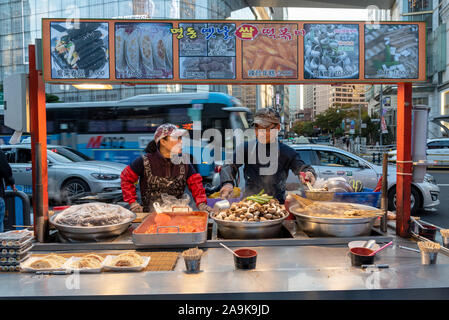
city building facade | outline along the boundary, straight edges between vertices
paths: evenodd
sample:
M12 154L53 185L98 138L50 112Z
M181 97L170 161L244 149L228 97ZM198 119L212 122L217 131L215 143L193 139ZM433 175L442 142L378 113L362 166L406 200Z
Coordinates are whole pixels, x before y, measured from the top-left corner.
M28 45L34 43L36 38L41 38L41 18L92 18L161 19L270 19L281 14L286 10L277 12L271 8L250 8L245 0L227 0L223 1L207 0L18 0L0 0L0 105L3 105L3 88L2 84L5 78L12 74L28 72ZM118 100L140 94L157 93L190 92L215 91L228 93L228 86L222 85L176 85L142 85L136 86L114 85L112 90L79 90L70 85L46 85L46 93L58 96L60 101L69 102ZM269 91L257 89L259 95ZM272 96L259 99L272 100Z

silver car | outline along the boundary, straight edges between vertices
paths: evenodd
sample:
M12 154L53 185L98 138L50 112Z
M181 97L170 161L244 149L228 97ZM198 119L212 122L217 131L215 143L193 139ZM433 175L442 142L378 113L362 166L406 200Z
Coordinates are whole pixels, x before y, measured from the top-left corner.
M81 153L69 147L53 145L47 145L48 172L48 194L49 200L53 200L65 202L83 194L94 195L97 200L104 201L120 201L122 194L121 190L120 175L126 165L120 163L99 161L95 161ZM32 174L31 151L31 144L18 144L16 145L4 145L0 146L1 149L5 154L12 169L17 189L25 192L30 195L32 194Z
M327 179L334 177L342 177L348 180L352 179L361 181L365 188L374 189L382 175L382 166L375 165L356 155L336 147L308 144L300 145L289 145L298 152L301 158L304 162L313 166L319 178ZM439 197L440 190L432 176L426 173L423 183L412 183L411 196L411 209L413 215L418 209L433 210L440 204ZM396 166L390 165L388 169L388 182L389 210L396 210ZM299 186L298 179L291 171L287 180L287 190L296 190Z

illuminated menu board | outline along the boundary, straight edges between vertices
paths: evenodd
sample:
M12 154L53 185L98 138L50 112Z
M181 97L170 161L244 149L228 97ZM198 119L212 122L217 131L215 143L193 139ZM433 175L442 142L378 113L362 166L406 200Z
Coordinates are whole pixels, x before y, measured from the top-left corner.
M425 81L425 22L382 22L374 25L363 22L337 22L321 21L313 22L291 21L185 20L109 20L85 19L69 24L63 19L43 19L44 78L46 82L55 83L91 82L96 83L155 84L173 83L200 84L247 84L352 83L376 83Z

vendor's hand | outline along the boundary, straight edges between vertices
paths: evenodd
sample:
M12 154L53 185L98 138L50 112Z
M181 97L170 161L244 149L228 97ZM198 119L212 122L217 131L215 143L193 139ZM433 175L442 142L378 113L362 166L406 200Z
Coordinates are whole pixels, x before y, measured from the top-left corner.
M205 211L209 213L213 212L213 208L212 208L205 203L201 203L197 206L200 212L201 211Z
M300 175L300 179L303 184L305 184L308 180L312 185L314 184L316 180L314 174L312 172L308 171L306 172L305 173L305 177L302 175Z
M13 185L12 188L14 192L17 192L18 191L15 185Z
M220 198L224 199L228 199L232 196L234 187L233 186L233 185L229 183L225 183L227 184L224 184L220 191Z
M130 204L130 210L135 213L139 213L143 212L143 208L137 201Z

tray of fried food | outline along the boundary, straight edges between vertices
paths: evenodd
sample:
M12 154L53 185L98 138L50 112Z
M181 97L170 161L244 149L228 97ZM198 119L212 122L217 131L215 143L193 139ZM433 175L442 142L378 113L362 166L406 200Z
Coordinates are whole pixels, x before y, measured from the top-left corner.
M104 258L98 255L94 254L88 254L81 257L70 257L64 265L63 268L70 271L75 271L81 273L100 273L103 268Z
M369 218L378 217L383 215L383 211L374 207L359 204L339 202L329 202L313 201L309 199L306 199L294 194L289 194L288 199L286 202L288 208L293 214L295 213L305 215L312 217L326 218L343 219Z
M105 258L104 263L104 267L106 270L117 271L141 271L148 266L150 260L150 256L142 256L135 252L127 252L117 255L109 255Z
M20 264L20 267L22 272L49 272L64 271L64 265L67 261L67 259L59 255L55 254L51 254L42 257L32 256Z

